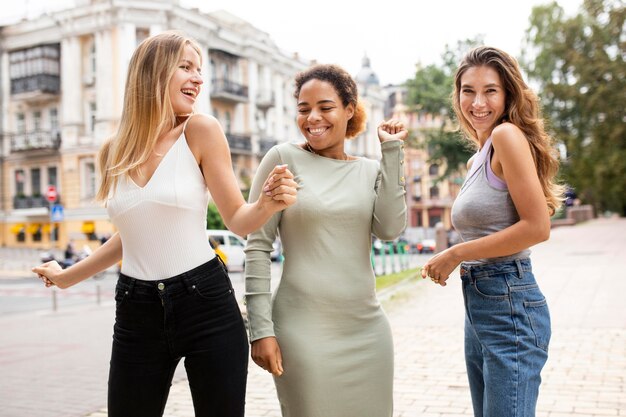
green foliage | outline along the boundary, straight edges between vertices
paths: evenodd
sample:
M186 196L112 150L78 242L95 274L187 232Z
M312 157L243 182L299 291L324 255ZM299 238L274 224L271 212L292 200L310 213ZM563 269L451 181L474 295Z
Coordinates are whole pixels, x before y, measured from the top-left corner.
M558 142L564 144L567 150L567 157L562 166L562 175L566 182L573 186L584 203L592 203L600 213L608 209L626 216L626 117L623 112L626 107L626 72L624 47L626 10L621 0L585 0L577 16L567 17L557 3L534 7L526 37L527 48L523 63L532 81L538 84L544 110L552 133Z
M473 152L470 145L455 128L457 124L452 108L451 95L453 91L454 79L454 73L461 58L470 48L482 43L482 38L478 37L458 42L454 49L447 46L442 56L443 64L439 65L432 64L425 67L418 66L415 77L407 81L406 85L408 89L408 104L418 113L441 116L441 126L420 129L412 134L409 144L413 146L427 148L430 156L429 163L437 163L446 167L445 171L438 180L449 179L458 175Z
M213 202L210 202L207 209L207 229L214 229L223 230L227 229L216 206Z

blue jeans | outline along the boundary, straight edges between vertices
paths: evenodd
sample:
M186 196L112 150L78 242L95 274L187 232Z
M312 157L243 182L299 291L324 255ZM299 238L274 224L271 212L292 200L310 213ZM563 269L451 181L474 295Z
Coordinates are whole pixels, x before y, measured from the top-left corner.
M110 417L162 417L176 366L183 356L196 416L243 417L244 411L248 358L248 342L242 317L229 279L222 264L217 257L205 264L172 278L156 281L139 280L120 274L115 294L116 311L109 379L108 413Z
M465 357L475 417L534 417L541 379L540 373L547 359L547 351L551 334L550 319L547 303L535 280L529 259L478 265L461 264L461 275L466 312L465 325Z

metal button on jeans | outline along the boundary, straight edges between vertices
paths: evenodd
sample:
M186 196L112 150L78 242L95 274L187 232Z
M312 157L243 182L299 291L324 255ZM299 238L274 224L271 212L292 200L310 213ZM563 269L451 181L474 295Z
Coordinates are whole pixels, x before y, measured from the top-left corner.
M157 290L163 291L165 287L164 283L158 283L157 288L159 289Z

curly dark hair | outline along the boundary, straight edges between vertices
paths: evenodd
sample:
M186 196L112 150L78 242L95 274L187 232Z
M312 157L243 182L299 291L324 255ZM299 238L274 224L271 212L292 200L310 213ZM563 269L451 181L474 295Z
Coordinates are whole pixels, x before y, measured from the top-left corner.
M345 70L339 66L330 64L319 64L297 74L295 78L295 85L294 98L298 98L302 87L305 83L313 79L327 82L332 85L341 100L344 107L350 104L354 104L354 114L347 124L346 135L347 138L353 138L365 130L366 126L366 113L363 104L359 99L357 86L351 75Z

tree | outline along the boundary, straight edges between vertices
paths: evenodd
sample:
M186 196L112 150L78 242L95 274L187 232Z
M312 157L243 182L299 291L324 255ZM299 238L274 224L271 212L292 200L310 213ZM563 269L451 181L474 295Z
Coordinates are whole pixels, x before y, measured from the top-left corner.
M545 115L548 120L551 131L557 141L565 145L567 157L562 163L562 175L564 180L575 188L582 201L592 203L598 211L612 210L626 216L626 118L624 111L626 104L626 78L624 30L626 12L623 1L617 0L585 0L578 14L572 17L566 17L562 8L556 3L535 7L532 12L526 38L527 47L523 62L531 80L538 84Z
M419 113L434 115L439 117L440 123L436 128L422 128L411 138L411 144L415 146L423 146L427 148L429 153L429 162L446 166L445 171L438 180L447 179L455 176L462 170L472 153L471 144L463 138L457 127L457 123L452 110L451 99L454 82L454 73L459 62L463 55L472 47L482 43L481 37L458 42L455 49L451 49L448 45L442 56L443 64L438 66L433 64L423 67L419 66L413 79L408 80L406 84L408 89L408 103Z
M207 229L212 229L225 230L226 227L216 206L213 202L210 202L207 209Z

